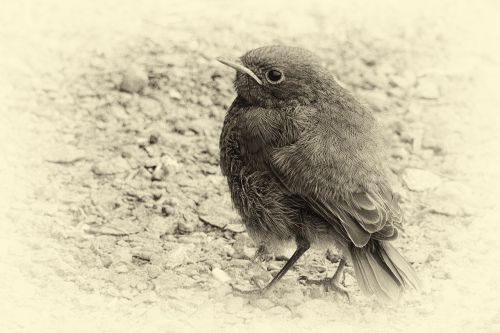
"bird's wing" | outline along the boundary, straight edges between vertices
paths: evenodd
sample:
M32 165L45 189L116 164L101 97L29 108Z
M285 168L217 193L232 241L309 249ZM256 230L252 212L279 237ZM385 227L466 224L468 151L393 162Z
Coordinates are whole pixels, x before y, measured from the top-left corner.
M372 150L377 149L371 146L368 138L360 138L353 134L354 129L349 127L337 128L327 128L328 124L318 122L306 132L294 143L274 150L270 162L271 169L289 192L302 198L320 216L333 225L340 223L349 239L358 247L366 245L370 238L381 239L391 239L397 236L396 226L402 221L402 215L396 199L385 180L385 175L380 172L378 160L373 155Z

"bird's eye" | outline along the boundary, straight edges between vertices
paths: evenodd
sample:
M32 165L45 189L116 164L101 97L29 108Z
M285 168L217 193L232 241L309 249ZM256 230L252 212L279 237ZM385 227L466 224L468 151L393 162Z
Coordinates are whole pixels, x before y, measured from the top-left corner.
M269 82L273 84L275 84L281 82L284 78L284 76L281 71L280 71L276 69L272 69L266 72L266 77Z

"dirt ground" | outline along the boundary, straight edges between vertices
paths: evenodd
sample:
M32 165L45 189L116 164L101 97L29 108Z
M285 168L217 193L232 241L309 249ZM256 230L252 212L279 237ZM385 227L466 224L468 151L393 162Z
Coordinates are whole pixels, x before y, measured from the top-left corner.
M443 1L439 3L384 1L369 5L358 1L309 2L149 1L142 2L109 0L96 2L6 1L0 14L1 123L0 196L0 325L2 332L255 332L343 331L348 332L500 332L500 253L497 240L500 185L497 169L499 151L499 58L495 48L498 7L492 2ZM218 168L218 138L225 112L234 97L231 71L215 61L216 56L236 57L253 48L274 43L298 45L316 52L343 83L374 108L390 148L394 187L401 196L408 224L397 245L419 273L425 285L421 293L408 295L396 305L384 305L361 295L349 267L345 282L353 301L314 286L300 284L299 277L322 278L335 272L337 254L331 253L329 261L320 250L307 253L269 296L255 300L232 294L230 283L247 290L267 283L283 264L290 249L280 252L269 262L251 261L256 249L229 203L226 184ZM125 92L144 85L140 93Z

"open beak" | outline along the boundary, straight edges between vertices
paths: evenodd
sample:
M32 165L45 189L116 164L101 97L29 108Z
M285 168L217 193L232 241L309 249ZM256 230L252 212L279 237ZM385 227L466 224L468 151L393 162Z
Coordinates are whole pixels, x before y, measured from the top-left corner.
M218 57L217 60L223 64L235 69L236 70L242 73L244 73L248 75L252 78L260 85L262 85L262 81L258 78L256 74L246 67L239 61L233 61Z

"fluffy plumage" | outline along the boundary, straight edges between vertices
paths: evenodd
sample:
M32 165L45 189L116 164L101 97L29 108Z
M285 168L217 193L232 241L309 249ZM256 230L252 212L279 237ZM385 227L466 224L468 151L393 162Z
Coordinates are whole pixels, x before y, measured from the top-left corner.
M253 50L241 57L241 65L246 69L237 71L235 86L238 95L227 113L220 139L220 157L222 172L227 178L232 199L251 235L257 242L264 243L294 239L298 244L297 259L310 245L320 240L330 242L341 248L352 260L361 289L368 293L391 299L396 298L403 289L418 286L418 280L412 268L388 242L396 238L403 219L403 215L387 181L379 129L370 110L360 103L347 91L341 87L313 54L303 49L281 46L271 46ZM269 79L269 70L279 71L283 76L276 83ZM248 69L255 75L260 82L248 75Z

